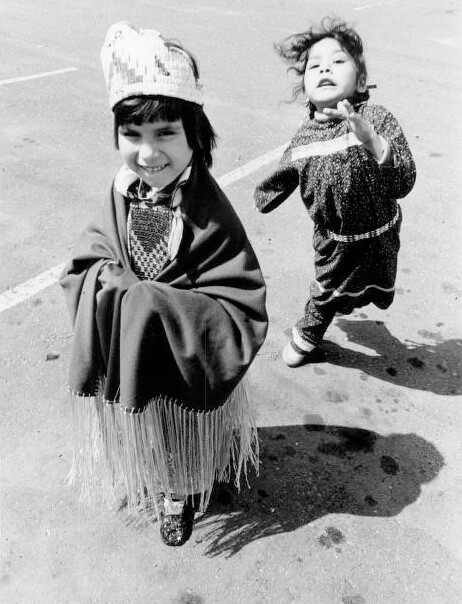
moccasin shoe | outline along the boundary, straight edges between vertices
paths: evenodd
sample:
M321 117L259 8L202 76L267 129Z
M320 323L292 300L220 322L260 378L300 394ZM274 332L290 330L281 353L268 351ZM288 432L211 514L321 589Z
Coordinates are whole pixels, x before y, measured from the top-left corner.
M164 513L161 519L160 528L160 534L163 542L169 546L181 546L190 538L193 528L195 511L190 498L183 502L164 500Z

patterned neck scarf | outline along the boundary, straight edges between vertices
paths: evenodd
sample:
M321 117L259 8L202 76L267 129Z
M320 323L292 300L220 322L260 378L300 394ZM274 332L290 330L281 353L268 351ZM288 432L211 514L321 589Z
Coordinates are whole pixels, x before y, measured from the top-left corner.
M170 258L172 238L176 240L176 252L179 245L178 234L181 240L182 226L181 214L179 208L181 197L179 190L188 180L191 169L189 165L180 176L167 186L159 190L152 190L144 181L137 179L128 187L126 194L130 201L127 225L130 258L134 272L141 280L153 280Z

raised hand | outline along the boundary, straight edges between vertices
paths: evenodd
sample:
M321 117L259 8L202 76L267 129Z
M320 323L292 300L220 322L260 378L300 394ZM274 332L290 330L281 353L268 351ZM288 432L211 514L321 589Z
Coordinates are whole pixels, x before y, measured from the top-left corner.
M342 100L337 103L337 108L324 108L321 114L327 117L328 120L333 119L345 120L350 131L362 142L364 146L374 157L378 162L382 159L386 145L383 140L367 122L356 112L351 104L348 100Z

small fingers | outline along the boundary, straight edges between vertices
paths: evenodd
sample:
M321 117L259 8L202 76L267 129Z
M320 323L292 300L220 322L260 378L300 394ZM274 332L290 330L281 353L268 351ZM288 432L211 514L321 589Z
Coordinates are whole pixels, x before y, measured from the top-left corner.
M331 120L331 117L323 113L324 112L315 111L314 117L316 121L323 123Z
M346 99L345 99L341 101L340 101L337 106L340 110L344 112L348 115L350 115L354 113L354 109L350 102Z
M348 116L344 113L346 112L341 111L338 109L328 108L324 108L322 112L324 114L330 117L331 118L337 118L344 119Z
M356 114L354 108L348 100L344 99L337 103L337 108L324 108L322 111L323 114L329 116L330 119L338 119L351 121L349 120L353 119L354 121Z

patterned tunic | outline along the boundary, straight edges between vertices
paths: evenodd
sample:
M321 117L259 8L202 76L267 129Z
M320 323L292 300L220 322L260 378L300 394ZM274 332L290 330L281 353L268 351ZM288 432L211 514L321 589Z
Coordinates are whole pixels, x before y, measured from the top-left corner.
M127 229L129 237L129 252L135 274L141 279L153 280L162 268L167 258L167 250L170 233L171 213L169 206L173 189L167 194L157 194L147 199L139 193L139 186L136 190L132 188L128 193L130 204L127 225Z
M140 280L154 280L169 259L169 241L172 234L172 226L174 218L174 208L172 207L177 190L187 182L191 171L189 165L184 172L171 183L159 190L153 190L143 181L135 177L126 187L122 187L121 193L126 195L130 202L127 222L128 244L132 269Z
M255 189L255 204L258 210L264 213L271 211L283 202L299 185L302 200L314 222L315 279L311 287L311 298L319 308L325 307L329 314L333 311L350 312L353 308L363 306L371 302L382 308L387 308L393 300L401 217L400 208L396 201L410 193L415 181L415 165L407 142L397 121L391 113L382 106L363 103L354 108L388 143L390 148L389 161L378 163L349 129L345 121L318 122L306 116L284 154L277 169Z

